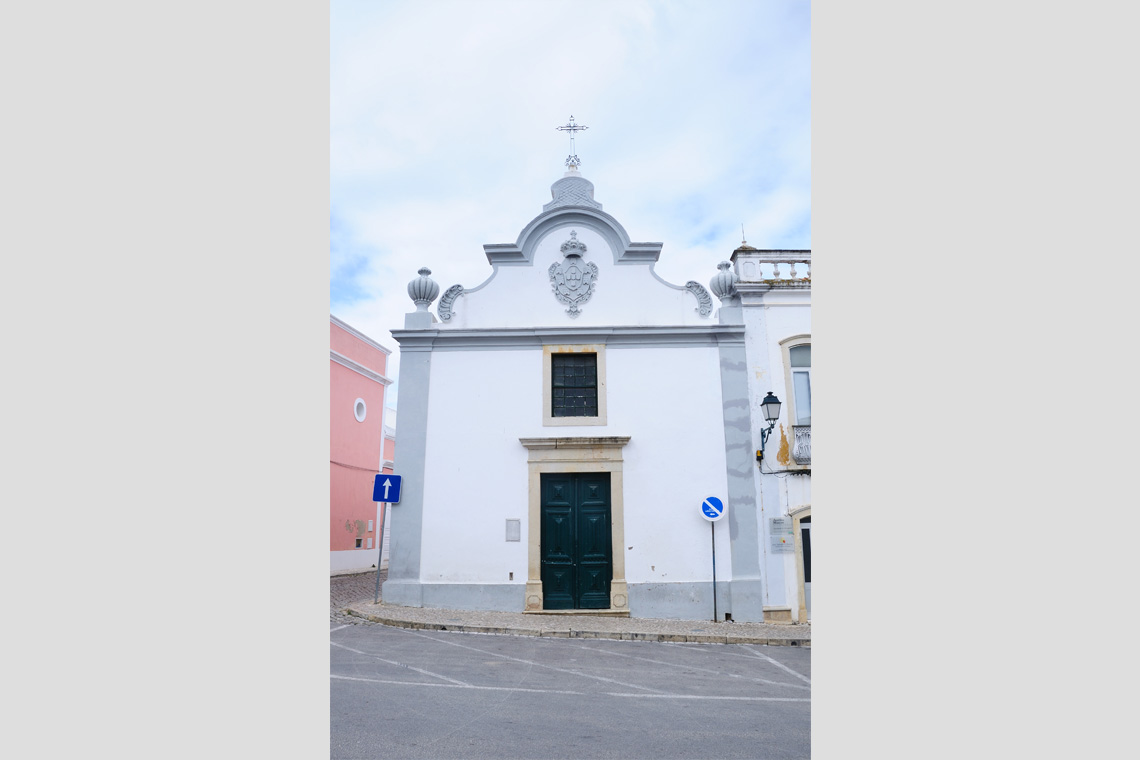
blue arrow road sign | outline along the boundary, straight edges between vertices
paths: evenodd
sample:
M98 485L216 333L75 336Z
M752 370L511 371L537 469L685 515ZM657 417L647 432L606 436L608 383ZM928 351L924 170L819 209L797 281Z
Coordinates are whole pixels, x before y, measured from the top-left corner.
M374 486L373 500L377 502L396 503L400 501L400 496L402 476L386 474L381 473L376 475Z
M724 515L724 506L721 500L715 496L710 496L703 501L701 507L702 516L707 520L714 521L721 519Z

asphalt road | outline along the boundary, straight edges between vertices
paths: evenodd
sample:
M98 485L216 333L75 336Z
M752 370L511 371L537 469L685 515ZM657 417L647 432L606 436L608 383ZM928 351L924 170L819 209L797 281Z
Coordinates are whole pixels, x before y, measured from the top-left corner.
M331 623L331 758L342 760L353 758L654 758L810 758L810 648L745 645L685 644L486 635L338 623Z

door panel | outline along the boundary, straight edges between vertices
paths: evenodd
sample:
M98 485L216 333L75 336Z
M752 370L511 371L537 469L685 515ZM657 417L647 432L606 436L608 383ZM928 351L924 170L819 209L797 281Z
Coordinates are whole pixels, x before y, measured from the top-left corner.
M609 473L575 473L571 474L542 474L541 479L541 576L545 609L609 609L610 583L612 579L612 541Z
M574 564L575 532L572 498L573 483L568 475L543 475L541 480L542 500L541 533L541 578L543 585L544 609L574 609L577 584L577 576Z

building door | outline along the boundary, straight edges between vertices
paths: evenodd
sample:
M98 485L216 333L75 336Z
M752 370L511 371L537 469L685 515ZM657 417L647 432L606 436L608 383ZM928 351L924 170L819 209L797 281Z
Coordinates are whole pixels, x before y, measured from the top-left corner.
M809 515L800 520L803 566L805 606L809 622L811 618L811 563L810 540L811 519Z
M610 473L588 473L541 474L541 534L540 539L541 575L544 609L608 609L610 605L610 585L613 573L611 523Z

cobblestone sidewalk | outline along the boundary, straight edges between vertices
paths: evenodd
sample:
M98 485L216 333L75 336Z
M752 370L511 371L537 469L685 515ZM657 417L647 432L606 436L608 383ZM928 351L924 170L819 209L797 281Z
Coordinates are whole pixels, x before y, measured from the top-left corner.
M357 574L330 576L330 623L334 625L348 624L357 625L375 625L376 623L361 617L347 614L343 611L351 605L365 603L371 604L375 598L377 571L369 571ZM386 580L387 570L380 570L380 584Z
M574 615L539 615L520 613L462 611L440 609L399 607L374 603L378 573L371 571L352 575L330 577L330 622L334 625L389 625L407 628L521 635L717 643L745 643L811 647L811 625L783 625L767 623L725 622L598 617ZM388 573L380 570L380 584L386 580Z

